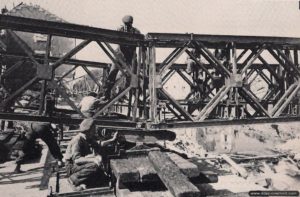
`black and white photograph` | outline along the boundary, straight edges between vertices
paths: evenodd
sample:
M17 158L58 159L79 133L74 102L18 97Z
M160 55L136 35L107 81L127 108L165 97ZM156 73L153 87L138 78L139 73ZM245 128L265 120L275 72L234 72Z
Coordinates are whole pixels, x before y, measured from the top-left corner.
M300 196L300 0L84 0L0 0L0 197L223 197Z

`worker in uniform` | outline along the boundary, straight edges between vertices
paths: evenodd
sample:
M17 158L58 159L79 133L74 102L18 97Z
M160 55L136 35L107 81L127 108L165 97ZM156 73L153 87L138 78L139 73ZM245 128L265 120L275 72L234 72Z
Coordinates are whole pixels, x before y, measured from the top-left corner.
M100 101L97 97L97 94L94 92L89 92L87 96L83 97L83 98L79 104L78 106L83 115L88 118L93 116L94 115L97 108L99 107Z
M190 75L193 73L196 75L198 75L199 66L197 64L190 56L187 56L187 62L186 60L187 66L186 72ZM192 49L191 52L192 55L200 62L201 62L200 59L200 51L196 49Z
M187 64L186 73L192 76L194 86L191 87L193 92L196 93L194 99L195 99L199 100L196 102L202 101L204 100L205 90L206 92L205 83L205 76L202 68L197 64L200 63L200 64L204 64L203 63L201 60L201 55L199 50L195 48L194 48L190 51L194 58L193 58L188 55L187 57L186 64ZM189 103L188 108L188 112L191 113L195 110L195 107L199 109L200 109L199 106L195 106L194 104L195 100L190 100ZM197 63L194 59L195 57L198 62L198 63Z
M94 121L91 117L86 119L84 119L80 125L80 133L73 137L69 143L66 152L65 157L67 173L69 177L68 181L76 188L73 188L77 191L83 190L92 185L94 185L95 181L100 180L105 176L102 164L102 157L99 153L100 148L109 145L117 139L117 133L114 134L112 138L104 141L98 142L96 140L96 129Z
M40 138L42 140L46 143L52 156L58 161L58 165L61 166L63 165L63 160L62 162L63 157L58 144L54 136L54 132L57 132L57 128L55 124L52 124L48 122L33 122L31 123L24 123L20 124L23 128L25 132L24 140L22 145L21 150L18 151L18 156L16 159L16 167L14 171L16 173L21 173L21 165L28 159L30 150L32 150L32 146L34 146L36 139Z
M126 64L132 66L130 67L135 67L137 61L136 56L136 46L124 45L119 45L116 51L119 56L123 59ZM104 89L104 97L100 100L106 100L110 99L111 95L111 91L116 80L119 70L115 64L112 64ZM123 25L119 28L118 27L117 31L130 33L133 34L140 34L140 31L136 28L132 26L133 24L133 17L129 15L127 15L122 18ZM126 83L127 86L129 82L127 78Z

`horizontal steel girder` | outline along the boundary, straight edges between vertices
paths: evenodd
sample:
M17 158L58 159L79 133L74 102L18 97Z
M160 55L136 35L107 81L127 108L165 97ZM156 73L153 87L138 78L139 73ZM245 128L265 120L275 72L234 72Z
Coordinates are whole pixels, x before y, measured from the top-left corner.
M88 26L69 23L56 22L27 18L12 16L4 15L0 15L0 28L5 29L12 29L12 30L28 32L46 34L51 34L55 36L59 36L72 38L85 39L95 39L103 41L108 41L118 44L123 43L135 45L139 42L144 41L144 35L140 34L133 34L122 32L105 29L97 28Z
M268 118L264 118L242 119L226 120L216 119L212 119L199 122L185 121L180 121L163 123L153 124L151 125L151 129L165 129L186 128L197 128L207 126L220 126L233 125L254 124L278 123L285 122L298 122L300 121L300 117L292 116L294 117L284 117Z
M300 117L292 116L287 117L265 118L242 119L226 120L215 119L211 119L199 122L187 121L181 121L162 123L155 124L151 124L146 127L149 129L162 129L189 128L207 126L220 126L231 125L254 124L276 123L285 122L300 122ZM50 122L60 124L70 124L68 125L76 124L80 124L84 118L55 117L47 117L34 115L13 113L0 113L0 120L22 121L39 122ZM100 127L113 128L138 128L138 124L140 128L145 128L145 124L138 123L126 120L115 119L108 117L99 117L95 120L95 124Z
M63 61L63 64L72 65L82 65L90 67L101 68L108 68L110 64L110 63L97 62L84 60L74 59L68 58ZM6 53L6 52L4 53L0 53L4 58L6 57L10 58L23 59L30 60L30 58L28 56L20 54ZM43 63L44 59L44 56L42 55L33 55L33 56L38 62ZM58 58L60 57L51 57L51 56L48 58L49 62L55 62L60 59Z
M256 46L254 45L267 43L274 44L294 48L300 48L300 38L290 37L278 37L256 36L250 36L228 35L216 35L194 34L186 34L164 33L148 33L145 38L150 41L151 40L155 42L155 46L164 47L175 47L183 43L190 41L199 41L207 44L208 47L215 47L217 46L225 48L227 44L232 42L236 43L237 49L249 48L249 45Z
M9 120L13 121L16 120L20 121L43 122L50 122L60 124L70 124L68 125L75 124L79 124L82 122L83 118L79 118L59 117L49 117L33 115L17 113L1 113L0 111L0 120ZM95 119L95 124L98 126L104 127L125 128L133 128L137 127L137 123L126 120L117 119L113 119L108 117L104 118L98 117L99 118Z

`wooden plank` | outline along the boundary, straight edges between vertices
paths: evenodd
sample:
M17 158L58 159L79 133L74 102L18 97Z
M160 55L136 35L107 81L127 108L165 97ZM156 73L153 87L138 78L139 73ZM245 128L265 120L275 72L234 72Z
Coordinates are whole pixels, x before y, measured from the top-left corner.
M126 175L121 175L120 181L123 183L142 182L158 182L159 178L156 171L153 166L150 162L147 156L151 151L160 151L156 148L151 148L153 149L126 151L126 155L130 157L130 159L118 159L121 160L128 166L129 164L133 168L129 168L125 171ZM196 165L190 161L186 160L178 155L174 153L166 153L170 158L188 178L192 180L193 183L208 183L217 182L218 178L217 173L214 173L211 171L200 170L197 165ZM139 178L127 178L136 172L136 169L139 174ZM117 167L120 168L121 166ZM125 177L125 179L122 178Z
M173 161L164 153L157 151L152 151L154 152L150 152L148 157L154 168L157 172L160 178L172 194L176 197L197 197L201 195L201 194L198 188L189 181L187 177L180 171L179 167L175 165Z
M183 158L177 154L173 153L167 153L167 154L170 158L180 169L186 176L190 178L199 176L200 175L200 171L196 165L189 161Z
M140 174L137 168L136 168L132 159L113 159L112 161L111 159L110 166L112 171L116 178L123 183L128 182L138 182L140 179Z
M173 153L167 153L167 154L170 158L180 169L191 181L191 182L195 184L208 183L214 183L218 182L218 174L210 170L207 170L199 168L197 165L188 160L183 158L177 154Z
M146 157L142 157L132 158L131 159L137 169L139 173L140 179L141 182L152 181L158 181L159 179L159 178L154 168L150 163L148 157L144 156Z
M224 154L221 155L222 159L223 159L235 169L239 174L241 176L244 178L247 178L248 177L248 173L245 169L234 162L228 155Z
M41 179L40 186L39 184L39 189L42 190L48 189L49 180L52 175L53 171L53 166L54 168L56 164L52 162L54 162L54 158L53 157L49 151L50 150L48 150L46 158L45 165L43 171L43 175Z
M159 179L155 170L149 161L146 155L145 155L141 157L132 157L128 159L117 159L111 160L111 168L118 181L122 183L137 182L158 181Z

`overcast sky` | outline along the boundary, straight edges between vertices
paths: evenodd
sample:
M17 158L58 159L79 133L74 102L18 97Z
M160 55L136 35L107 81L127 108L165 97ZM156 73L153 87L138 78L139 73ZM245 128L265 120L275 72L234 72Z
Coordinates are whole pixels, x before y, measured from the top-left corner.
M300 13L298 0L83 0L69 0L65 1L61 0L0 0L0 7L6 6L10 9L21 2L28 3L37 4L69 22L110 29L116 29L121 23L122 16L126 14L130 14L134 16L134 26L138 27L142 33L155 32L193 33L204 34L221 34L244 35L279 36L285 36L300 37Z

